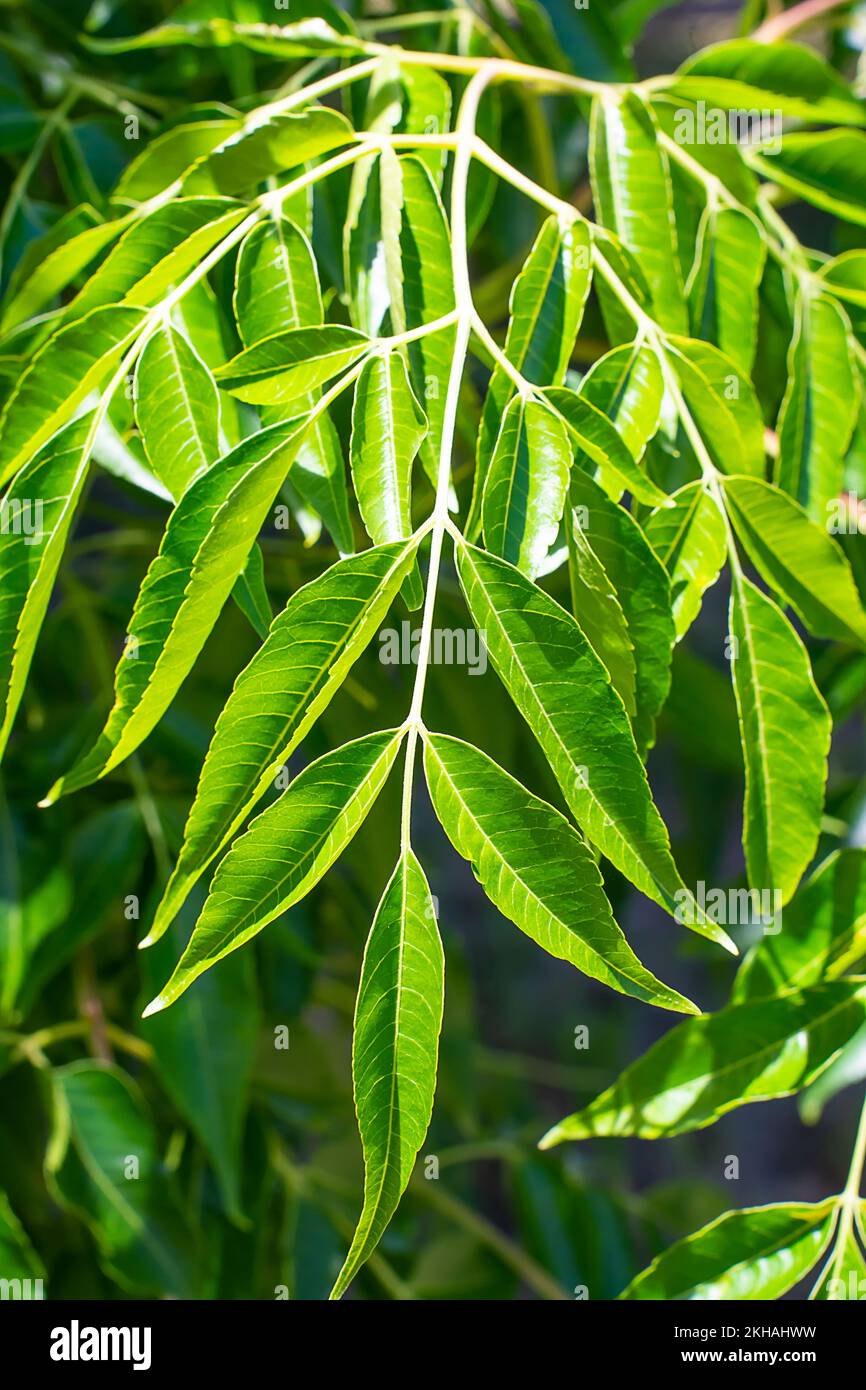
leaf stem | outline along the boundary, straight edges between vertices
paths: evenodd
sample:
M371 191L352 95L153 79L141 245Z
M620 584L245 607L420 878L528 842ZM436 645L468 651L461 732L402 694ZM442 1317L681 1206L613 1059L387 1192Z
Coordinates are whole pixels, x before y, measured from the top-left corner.
M750 36L752 41L763 43L771 43L786 38L797 30L804 27L835 10L850 4L852 0L802 0L802 2L764 21Z
M834 1253L826 1272L830 1278L837 1277L844 1263L848 1243L853 1235L855 1216L859 1204L863 1173L866 1162L866 1096L864 1098L846 1183L838 1202L840 1217L834 1245Z
M450 211L452 272L456 305L456 335L444 409L435 501L432 514L431 547L415 679L408 719L408 735L405 755L401 818L401 842L403 853L407 852L410 843L412 796L417 745L432 637L433 621L445 530L449 524L448 504L451 481L451 463L460 390L472 330L474 313L468 265L467 188L473 153L476 121L480 99L491 78L490 70L481 70L472 77L462 97L455 128L456 148L452 178Z

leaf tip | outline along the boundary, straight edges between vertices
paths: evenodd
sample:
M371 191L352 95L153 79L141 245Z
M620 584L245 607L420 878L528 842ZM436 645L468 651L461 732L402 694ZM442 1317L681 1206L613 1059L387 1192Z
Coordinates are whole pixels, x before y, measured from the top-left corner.
M163 1010L167 1005L169 1001L162 995L158 995L149 1003L142 1013L141 1018L145 1019Z

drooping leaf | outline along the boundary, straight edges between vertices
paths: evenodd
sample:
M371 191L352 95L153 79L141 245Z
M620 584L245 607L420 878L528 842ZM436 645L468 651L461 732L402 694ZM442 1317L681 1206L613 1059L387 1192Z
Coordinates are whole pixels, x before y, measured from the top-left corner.
M95 220L95 214L89 209L93 222L70 236L70 227L65 228L67 234L54 245L42 247L39 260L32 264L25 258L17 265L7 288L4 307L0 316L0 332L7 333L40 311L63 290L108 246L124 231L130 219L129 215L106 222Z
M670 581L664 566L636 521L624 508L611 501L587 474L576 468L571 479L569 502L578 517L585 536L613 585L626 620L629 637L634 652L636 709L634 727L637 745L643 752L654 742L654 724L670 690L670 665L675 638Z
M230 116L228 108L224 108L225 118L203 119L177 124L150 141L122 173L115 190L115 199L120 203L146 203L182 178L194 165L241 128L241 118Z
M0 487L12 477L21 465L29 462L47 441L118 363L125 349L131 344L145 317L141 309L114 306L96 310L84 319L61 329L49 339L31 361L8 400L0 420Z
M544 1149L563 1141L598 1136L635 1136L650 1139L673 1136L710 1125L722 1115L739 1106L790 1095L813 1081L831 1062L866 1017L866 983L861 979L844 979L741 1004L680 1023L623 1072L620 1078L590 1105L559 1123L540 1142Z
M233 132L197 163L185 180L185 191L192 194L234 194L253 187L283 171L303 164L353 141L355 136L348 122L341 113L326 107L311 106L300 112L277 112L271 116Z
M835 1207L831 1199L815 1204L783 1203L728 1212L706 1227L672 1245L625 1289L619 1298L639 1300L776 1300L800 1281L817 1262L830 1240Z
M194 882L250 812L341 685L350 668L378 629L413 560L415 545L394 545L379 547L345 559L293 595L273 625L269 637L239 678L220 716L204 765L186 829L181 853L145 943L149 944L162 934Z
M777 148L760 147L749 154L750 162L760 173L806 200L844 220L866 226L866 192L863 185L863 167L866 160L866 133L859 130L836 129L817 133L795 132L784 136Z
M629 717L633 719L636 713L635 692L635 657L626 619L615 588L600 559L591 546L577 509L572 509L566 520L572 611L582 631L608 671L612 684L622 700Z
M650 505L667 506L667 498L636 461L620 435L615 424L587 398L567 387L545 390L544 397L564 421L574 448L592 463L599 481L608 493L618 500L624 491L629 491L637 499Z
M217 389L210 372L181 333L167 323L149 339L137 363L135 382L135 414L142 441L155 474L175 498L180 498L192 480L219 458L219 401Z
M519 396L513 398L506 409L486 478L482 503L482 520L485 544L491 552L501 556L532 578L538 574L556 537L565 503L572 458L572 452L565 426L551 410L533 400Z
M169 1006L206 970L243 945L300 899L321 879L360 827L383 785L397 754L403 736L399 730L365 736L327 753L302 771L275 803L254 820L217 869L207 900L186 948L169 981L143 1013L145 1018Z
M0 755L5 749L27 679L31 662L86 473L93 440L93 414L78 419L58 433L17 476L3 499L4 526L0 539L0 737Z
M364 954L354 1022L353 1065L356 1108L365 1164L364 1203L352 1244L330 1296L339 1299L381 1238L405 1190L430 1122L436 1081L438 1048L444 1001L444 960L434 905L424 873L410 849L403 854L379 904Z
M289 469L306 423L305 417L258 432L214 464L190 486L171 515L158 554L144 579L130 623L127 642L115 675L115 703L96 742L52 788L46 802L98 780L129 755L145 739L173 699L199 653L242 569L280 484Z
M370 343L366 335L344 325L329 325L299 328L278 333L247 348L215 373L218 383L236 397L251 404L264 405L297 406L298 400L361 358Z
M544 222L511 291L509 303L510 316L504 349L505 355L529 382L541 386L559 386L564 380L590 287L592 261L589 234L586 224L578 219L566 224L551 216ZM501 416L515 391L514 383L498 365L492 374L482 414L476 453L475 493L467 531L472 534L480 511L486 475L500 429Z
M247 349L283 331L323 324L323 310L315 258L304 232L284 216L263 221L247 235L239 251L235 278L234 305L241 339ZM339 437L327 412L312 423L303 440L293 470L293 485L324 521L340 550L347 553L354 548L349 511L345 468ZM262 406L263 423L274 423L284 415L283 406ZM314 406L319 393L314 390L297 398L293 412Z
M741 730L746 779L743 828L743 840L750 886L760 891L773 891L782 903L788 902L815 850L820 828L831 731L831 718L814 682L807 653L793 628L773 601L735 571L730 610L731 666Z
M718 578L726 559L726 533L724 519L717 502L699 480L686 485L671 496L675 506L670 509L657 509L648 519L645 529L646 536L670 576L671 598L677 641L682 638L700 611L703 594Z
M640 460L648 443L654 436L658 428L662 404L664 384L656 353L645 344L636 341L613 349L594 363L581 382L579 397L608 416L636 461Z
M765 934L744 960L735 980L733 995L734 1001L759 998L837 978L857 964L866 952L866 864L863 850L847 849L833 853L797 892L787 906L765 928Z
M784 115L808 121L862 125L866 122L862 103L856 100L840 75L811 48L792 42L757 43L747 40L735 40L712 45L687 59L668 90L685 97L740 110L779 110Z
M788 384L778 420L779 454L776 479L778 486L795 498L818 525L826 525L830 507L841 491L843 476L843 458L855 424L859 392L850 354L850 327L842 309L829 298L802 290L798 297L794 333L788 359Z
M613 917L596 863L582 838L559 812L531 794L481 752L460 740L432 733L425 739L425 769L435 811L456 850L471 863L476 877L495 906L547 952L622 993L677 1012L695 1013L695 1006L676 991L664 986L638 961Z
M402 318L405 330L412 330L445 317L456 307L451 269L450 233L440 198L429 169L412 156L399 160L402 200L399 228ZM440 455L448 378L454 351L455 330L453 326L423 336L406 345L412 389L429 420L429 434L422 443L421 456L429 475L435 478Z
M229 199L193 197L174 200L147 215L136 218L81 290L64 311L63 322L73 322L91 313L94 309L117 304L131 304L146 307L156 304L170 287L196 266L211 249L241 223L248 211L243 204Z
M467 545L460 546L457 559L461 583L474 621L484 641L496 670L545 752L569 806L588 838L642 891L673 913L681 902L690 900L671 856L667 831L656 809L622 702L611 686L609 676L571 615L508 563ZM734 950L726 934L715 924L707 925L698 912L692 924L695 930Z
M808 629L819 637L862 645L866 642L866 617L846 555L823 527L813 522L793 498L757 479L741 477L724 478L724 489L736 533L765 581L793 607Z
M590 133L590 162L594 200L599 220L613 232L638 261L650 287L658 321L666 331L683 334L686 330L687 315L678 255L670 179L666 156L658 141L653 112L636 92L619 93L605 89L593 102Z
M757 340L758 316L758 289L766 257L766 245L758 220L746 210L708 205L701 220L693 269L687 287L692 331L695 337L712 342L746 374L751 372Z
M755 391L748 377L727 357L711 344L696 340L673 337L668 340L670 359L678 377L687 406L695 421L712 461L722 472L745 474L763 477L765 456L763 424Z
M426 430L426 419L412 391L405 364L399 353L374 353L365 364L356 384L352 421L351 460L352 476L362 518L367 531L375 544L407 539L412 532L411 507L411 479L412 465Z
M271 57L289 59L313 55L350 56L360 46L347 30L345 16L335 7L317 2L314 7L307 7L307 14L295 22L287 24L238 21L232 11L219 4L216 15L212 3L205 7L192 0L165 22L134 36L111 38L85 36L84 43L98 53L118 53L183 44L208 47L222 47L227 43L234 42ZM305 7L296 0L292 1L300 12Z
M161 1295L167 1291L179 1298L196 1296L197 1282L192 1243L159 1162L153 1126L137 1086L120 1070L85 1060L52 1070L51 1077L54 1103L54 1127L46 1157L46 1178L59 1201L81 1215L93 1231L103 1263L124 1289Z

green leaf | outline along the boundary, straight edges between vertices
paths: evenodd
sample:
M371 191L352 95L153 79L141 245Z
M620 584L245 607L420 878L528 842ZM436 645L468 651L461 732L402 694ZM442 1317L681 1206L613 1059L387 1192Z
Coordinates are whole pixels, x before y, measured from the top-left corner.
M796 502L780 490L757 479L732 477L722 480L735 531L765 582L790 604L808 629L818 637L866 646L866 617L846 554L823 527L813 522Z
M318 0L311 16L286 25L237 21L230 11L215 16L198 5L186 5L166 22L135 36L104 38L84 36L83 43L97 53L109 54L184 44L220 48L236 43L273 58L289 59L317 55L349 56L360 47L359 41L343 30L346 20L335 7L319 5ZM320 16L325 7L331 22ZM300 10L298 0L292 2Z
M678 376L688 408L694 419L713 462L722 472L746 474L763 477L765 458L763 423L755 391L749 378L733 362L711 344L672 336L667 343L669 358Z
M368 348L370 340L357 330L340 324L300 328L278 333L244 350L215 373L218 383L232 394L251 404L280 405L295 404L309 392L335 376L360 358Z
M572 611L581 629L609 673L612 685L620 696L630 718L636 715L635 691L635 657L626 619L615 588L589 541L577 510L573 509L566 521Z
M844 1241L838 1233L833 1256L823 1272L817 1289L809 1296L820 1301L849 1301L862 1300L866 1291L866 1260L852 1230ZM860 1218L862 1237L862 1202L856 1207Z
M353 1049L355 1102L365 1164L364 1203L352 1244L330 1296L338 1300L380 1240L406 1188L429 1125L435 1091L438 1049L444 1001L444 960L434 905L423 870L411 850L404 852L382 896L365 949L355 1015Z
M540 1143L546 1149L560 1142L598 1136L635 1136L647 1139L666 1138L705 1127L739 1106L791 1095L814 1080L827 1067L866 1017L866 983L861 979L847 979L817 985L771 998L747 1002L680 1023L622 1073L613 1086L582 1110L557 1124Z
M28 676L29 669L86 474L93 437L93 414L65 426L18 475L2 501L4 524L0 540L0 717L0 754L5 749Z
M654 742L654 724L670 690L670 664L676 635L671 608L671 585L665 568L638 524L624 508L611 501L589 476L576 469L572 475L569 498L587 541L598 558L613 586L626 619L630 641L634 651L636 710L634 728L638 749L645 750Z
M21 465L29 462L47 441L118 363L125 349L129 347L145 318L143 310L116 306L100 309L53 334L31 360L7 402L0 420L0 487L13 477Z
M144 580L131 618L126 646L115 674L115 701L104 728L92 748L52 787L45 804L103 777L139 746L162 716L193 665L242 569L281 482L289 469L305 426L305 417L258 432L214 464L189 487L170 516L159 551Z
M411 502L412 465L426 430L426 419L411 389L405 363L398 352L374 353L366 362L356 382L350 453L352 477L364 525L373 542L378 544L407 539L412 533Z
M658 321L667 332L685 333L687 317L678 252L667 158L657 139L657 127L651 110L635 91L621 93L606 89L593 101L590 132L590 165L595 206L600 222L613 232L638 261L650 287Z
M803 290L798 294L794 333L788 357L788 384L778 419L779 453L776 482L799 502L820 526L827 523L830 508L843 488L843 459L856 422L859 390L851 358L850 326L843 310L831 299Z
M302 771L276 802L255 819L218 866L207 901L186 948L168 983L143 1013L145 1018L169 1006L205 971L245 943L307 894L321 879L358 830L383 786L403 738L399 730L365 736L325 754Z
M377 631L415 556L414 544L378 547L341 561L293 595L273 625L267 639L238 680L218 720L187 824L181 853L144 945L161 937L194 882L251 811L342 684L349 670Z
M646 520L645 535L670 576L672 605L677 641L682 638L699 613L704 592L717 581L725 562L727 546L724 519L718 504L700 480L687 484L672 495L674 508L657 510Z
M106 222L97 221L51 245L42 247L40 259L32 265L26 257L17 265L6 292L5 303L0 319L0 333L7 333L36 314L63 290L109 245L125 230L132 214ZM85 208L76 211L87 212L95 219L95 213Z
M596 862L582 838L559 812L531 794L480 751L459 740L432 733L425 740L425 766L433 807L455 849L470 862L476 877L495 906L547 952L618 991L657 1006L685 1013L698 1012L692 1002L660 983L639 961L613 918Z
M418 159L408 156L399 161L402 197L399 231L399 251L401 275L401 313L405 330L413 330L444 317L456 308L451 268L450 234L442 203L430 172ZM435 479L441 449L447 385L454 349L456 328L450 326L415 340L405 346L413 391L429 420L429 433L421 447L421 458L429 475Z
M858 130L833 130L816 133L794 133L785 135L778 148L760 147L747 155L749 161L762 175L816 206L852 223L866 226L866 191L863 179L863 168L866 161L866 133Z
M241 1148L250 1081L258 1035L258 1007L252 957L246 954L227 962L224 969L209 975L186 1001L183 1007L160 1014L147 1026L147 1040L154 1049L154 1066L165 1091L206 1149L216 1170L227 1212L235 1222L241 1221ZM188 937L191 920L182 918L164 939L164 946L143 957L143 984L149 995L159 987Z
M122 1071L84 1060L51 1071L54 1106L54 1127L46 1157L46 1176L57 1200L81 1214L93 1231L103 1261L110 1275L125 1289L184 1298L197 1296L191 1243L158 1160L155 1133L138 1088Z
M485 543L489 551L501 556L533 579L540 572L558 532L566 497L572 458L572 452L565 426L556 414L536 401L519 396L513 398L506 409L486 478L482 503L482 518Z
M575 449L586 456L594 465L599 481L608 493L618 499L626 489L637 499L650 505L668 505L667 497L651 480L636 461L620 435L615 424L588 399L567 387L545 390L544 398L564 421Z
M303 232L285 217L276 217L260 223L243 241L238 255L233 306L245 349L286 330L323 324L323 308L315 259L309 242ZM305 436L293 468L293 486L323 519L341 551L350 552L354 547L349 511L345 468L339 437L327 412L314 421ZM275 423L284 413L280 405L262 407L261 414L264 424ZM299 398L293 409L300 410L314 406L319 394L315 389Z
M707 1226L671 1246L625 1289L619 1298L637 1300L776 1300L800 1281L817 1262L830 1240L836 1210L832 1198L816 1204L782 1203L727 1212Z
M169 288L181 280L229 233L240 224L248 211L244 205L229 199L196 197L175 200L147 215L136 219L64 311L64 322L76 321L97 308L122 303L148 307L157 304Z
M550 216L543 224L520 273L514 283L509 302L510 315L504 350L507 357L528 381L541 386L558 386L564 381L590 287L592 263L590 238L586 223L581 220L566 223ZM500 428L502 414L515 392L514 384L500 367L494 368L484 405L477 446L475 493L468 528L471 534L480 510L486 474Z
M230 117L226 108L226 119L198 120L173 126L149 142L122 173L114 193L115 200L121 203L145 203L182 178L194 166L214 149L243 128L241 118Z
M778 110L784 115L812 122L866 124L863 104L854 97L844 79L811 48L789 42L759 43L746 40L734 40L713 45L690 57L682 66L667 90L685 97L735 109Z
M767 252L763 233L757 220L749 211L711 205L707 205L700 224L693 268L687 286L691 325L693 336L713 343L747 375L751 372L756 350L758 322L758 292Z
M571 810L586 835L640 890L673 913L683 894L690 901L672 857L667 832L655 806L622 702L609 682L608 674L571 615L506 562L464 544L457 553L460 581L473 618L503 683L542 747ZM696 914L693 929L734 950L726 934Z
M830 715L813 679L807 653L795 631L775 603L735 570L730 609L731 667L740 723L746 778L743 829L743 841L750 886L760 891L772 890L782 904L789 900L814 853L820 829L831 732Z
M733 999L737 1002L774 995L790 988L800 988L839 977L858 963L866 952L866 857L861 849L847 849L830 855L767 927L762 937L745 958L735 980Z
M647 344L636 341L613 349L595 362L581 381L579 397L609 417L636 461L640 460L648 443L657 432L661 413L664 385L657 355Z
M175 499L182 496L190 482L219 457L219 399L217 389L210 372L184 336L170 324L165 324L148 341L137 363L135 382L135 416L144 446L153 471Z
M5 1280L45 1280L45 1270L24 1229L14 1212L5 1193L0 1192L0 1265Z
M356 137L344 115L329 108L312 106L300 112L278 112L261 122L244 127L232 134L196 164L185 180L185 190L190 193L211 193L232 194L247 190L288 169L299 166L339 147L351 143Z

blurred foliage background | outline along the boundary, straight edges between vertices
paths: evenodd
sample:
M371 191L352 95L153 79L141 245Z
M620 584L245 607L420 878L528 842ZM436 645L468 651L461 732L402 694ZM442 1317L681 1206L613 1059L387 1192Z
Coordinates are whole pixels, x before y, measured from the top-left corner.
M131 606L168 512L149 486L129 417L113 450L103 445L43 633L8 762L0 809L0 1275L43 1277L48 1298L326 1296L352 1231L362 1186L351 1096L350 1031L361 953L375 906L393 864L398 788L391 784L348 852L308 900L199 982L179 1006L142 1024L139 1011L169 972L202 899L192 903L157 949L135 951L175 853L215 718L258 639L238 609L227 607L193 674L143 751L105 781L45 811L36 803L100 726ZM417 847L438 901L448 969L442 1064L432 1128L399 1216L354 1286L352 1297L491 1299L615 1296L655 1252L730 1206L820 1197L842 1185L854 1120L853 1082L866 1073L866 1038L815 1095L729 1116L707 1131L666 1143L600 1141L540 1155L534 1145L549 1124L606 1085L670 1023L661 1013L615 996L547 957L496 913L423 810ZM177 48L101 59L80 42L82 32L138 33L172 11L170 0L0 0L0 289L28 258L35 264L70 210L84 203L107 216L111 186L141 145L127 136L135 114L140 141L176 122L191 102L202 112L248 108L285 85L290 69L240 49ZM724 651L727 593L718 585L675 661L673 690L649 771L686 883L740 885L742 770ZM493 31L522 58L610 81L667 71L706 42L747 32L781 5L620 0L577 10L571 0L515 0L512 9L477 0L478 28L456 9L447 25L419 23L411 45L436 46L452 24L481 52ZM493 676L433 666L428 683L430 724L476 742L537 792L560 804L543 759ZM823 850L866 842L866 769L862 741L866 660L813 647L818 679L837 722ZM505 155L587 209L586 126L575 103L553 98L533 116L517 86L502 93L497 112ZM680 931L609 872L608 885L618 918L646 964L708 1009L725 999L735 964ZM476 302L491 325L503 325L509 289L536 230L535 209L479 172L473 188ZM375 642L306 742L294 769L329 747L403 717L407 670L379 664ZM336 556L326 533L294 529L261 538L273 608ZM866 88L866 5L845 6L803 36ZM769 421L785 385L762 367L789 329L765 288L757 379ZM806 243L836 253L866 238L816 211L795 209L791 222ZM331 285L340 286L339 236L324 197L316 206L315 249ZM100 1181L102 1157L121 1151L140 1163L125 1211ZM573 367L579 373L605 349L598 308L587 315ZM850 489L866 497L866 431L861 423L848 463ZM468 395L457 477L469 477L478 405ZM344 6L378 36L389 37L387 5ZM466 625L453 576L444 578L439 622ZM0 387L14 382L22 343L0 341ZM866 592L866 541L844 538ZM408 0L399 18L448 5ZM736 1183L723 1177L728 1156L740 1158Z

